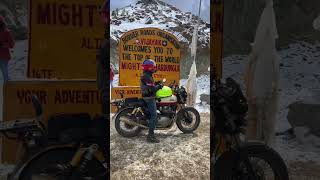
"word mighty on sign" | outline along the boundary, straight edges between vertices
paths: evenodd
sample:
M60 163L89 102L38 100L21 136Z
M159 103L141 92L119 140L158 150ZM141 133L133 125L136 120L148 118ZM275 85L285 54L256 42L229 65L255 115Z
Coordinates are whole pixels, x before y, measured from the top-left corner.
M46 2L48 3L39 3L36 8L37 22L39 24L53 25L74 26L80 27L85 26L92 27L95 25L94 21L95 17L99 14L100 5L90 4L78 4L56 3L50 3Z

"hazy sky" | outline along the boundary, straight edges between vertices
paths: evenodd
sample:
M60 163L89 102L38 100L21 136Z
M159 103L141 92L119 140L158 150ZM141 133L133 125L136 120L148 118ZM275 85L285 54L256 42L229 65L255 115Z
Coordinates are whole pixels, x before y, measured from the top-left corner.
M198 14L198 11L200 0L161 0L163 1L174 6L183 11L190 12L191 12L196 15ZM208 22L210 21L210 0L202 0L201 11L201 15L202 19ZM130 4L133 4L138 1L136 0L111 0L110 2L111 6L111 10L112 10L126 6Z

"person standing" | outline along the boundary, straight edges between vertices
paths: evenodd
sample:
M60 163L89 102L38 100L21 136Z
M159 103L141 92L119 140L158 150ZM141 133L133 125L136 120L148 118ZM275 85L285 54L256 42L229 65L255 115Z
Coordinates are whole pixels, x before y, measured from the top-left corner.
M154 143L159 143L160 141L155 137L154 132L157 122L157 115L156 98L155 100L156 95L156 91L162 88L162 84L155 84L153 77L153 74L156 72L157 68L156 64L153 60L149 59L147 59L142 63L143 74L140 79L140 84L142 95L143 98L146 103L148 110L150 114L149 125L149 132L147 138L147 142Z
M113 87L114 73L114 69L112 64L110 62L110 87L112 88Z
M5 82L7 82L9 80L8 71L8 63L11 58L10 52L10 48L13 48L15 43L14 42L13 38L5 23L4 18L4 17L0 15L0 69L1 69L4 81Z

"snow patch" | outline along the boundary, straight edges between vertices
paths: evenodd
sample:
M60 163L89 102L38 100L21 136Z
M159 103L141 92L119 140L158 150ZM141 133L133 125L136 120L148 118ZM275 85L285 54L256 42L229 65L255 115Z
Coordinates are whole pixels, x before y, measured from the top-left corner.
M281 58L280 60L279 105L278 120L276 126L276 131L283 131L291 127L287 120L288 106L295 101L304 100L308 100L315 103L320 103L320 64L319 60L320 56L320 43L316 44L311 44L304 42L298 42L293 44L290 44L288 48L278 51ZM320 140L312 136L302 137L303 131L302 130L296 139L284 139L280 135L276 140L275 149L279 152L284 159L291 161L299 160L304 162L313 161L320 164L320 148L315 144ZM243 85L243 74L245 71L246 64L248 60L248 56L242 55L233 55L224 58L223 61L224 70L223 75L225 77L234 77L239 83L245 92L245 88Z

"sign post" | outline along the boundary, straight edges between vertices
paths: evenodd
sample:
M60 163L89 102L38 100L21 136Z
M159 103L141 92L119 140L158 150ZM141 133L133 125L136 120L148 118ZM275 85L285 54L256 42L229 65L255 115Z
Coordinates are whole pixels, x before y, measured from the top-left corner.
M51 115L62 112L67 113L90 113L92 117L96 114L100 114L101 110L101 102L100 93L96 86L96 81L70 80L66 81L48 80L28 80L24 81L9 81L4 88L3 121L10 121L22 118L34 118L35 114L31 100L33 94L37 95L43 107L44 120L48 120ZM2 146L2 163L14 163L16 150L17 145L15 141L9 140L2 138L4 146Z
M119 48L119 86L139 86L140 82L139 80L142 72L141 65L145 59L152 59L156 62L158 71L154 74L155 82L166 78L168 84L174 81L179 82L180 78L180 46L177 38L173 35L165 31L155 28L140 28L142 29L137 29L126 32L120 39Z
M30 27L28 67L27 78L54 79L96 79L96 51L100 48L104 35L104 26L99 13L103 0L30 0L29 27Z

